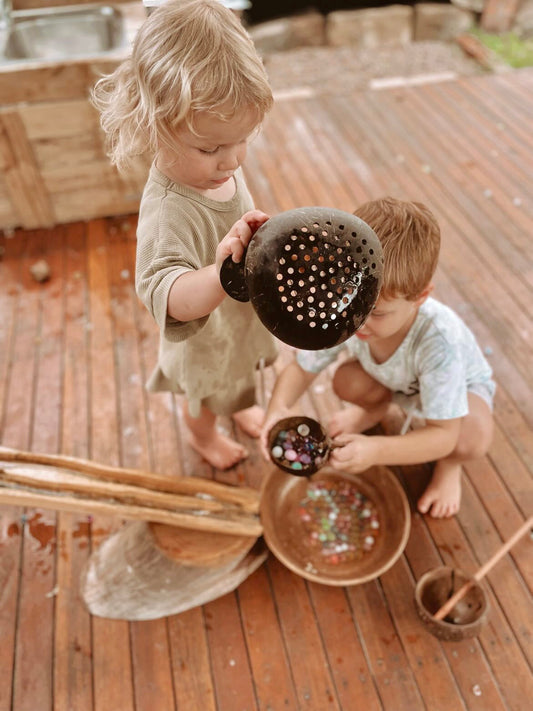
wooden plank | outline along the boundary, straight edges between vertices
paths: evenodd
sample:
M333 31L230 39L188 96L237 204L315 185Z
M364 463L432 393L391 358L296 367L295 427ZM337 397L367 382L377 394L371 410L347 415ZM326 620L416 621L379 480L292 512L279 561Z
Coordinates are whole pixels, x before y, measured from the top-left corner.
M17 226L27 228L53 226L57 221L45 186L40 173L31 144L28 139L23 123L18 112L4 109L0 111L0 150L3 154L3 160L5 167L6 185L10 199L18 216ZM27 198L31 195L32 199Z
M484 588L489 598L490 612L486 626L482 629L479 639L501 693L510 708L519 709L523 701L533 690L533 683L527 662L517 640L511 630L508 617L512 612L509 607L505 607L505 592L509 584L509 577L495 571L489 578L493 590L486 583ZM476 543L485 536L489 537L490 524L483 509L478 504L473 496L467 480L464 484L464 503L461 515L461 528L466 532L468 543L464 540L462 531L454 526L447 527L445 541L441 529L429 522L432 536L443 552L445 564L455 566L463 570L474 572L485 559L478 561L472 561L470 553L470 545L476 551ZM517 606L523 610L523 603L518 598ZM531 598L529 604L529 620L531 617Z
M19 597L14 685L13 691L14 707L23 711L36 708L36 704L45 711L52 710L52 675L53 663L52 642L54 599L54 553L56 544L55 533L55 515L37 510L29 510L25 515L23 546L24 552L21 573L22 585Z
M466 142L461 136L456 143L462 156L460 166L466 177L465 183L490 198L484 201L483 219L492 224L493 229L487 232L485 239L500 259L508 262L519 279L529 285L533 284L524 261L529 245L524 233L529 223L527 212L520 209L520 205L527 197L524 185L533 178L533 172L527 164L518 165L509 158L514 151L531 151L533 147L531 143L509 139L508 132L503 132L480 104L470 107L464 119L460 104L461 93L455 101L454 91L444 93L439 89L431 87L427 92L436 124L443 129L458 120L474 129L472 138ZM492 147L489 154L486 150L487 139ZM506 237L505 241L501 240L502 234Z
M218 709L246 709L250 711L258 711L259 707L256 700L249 661L238 607L236 603L236 593L232 592L217 599L204 606L208 642L211 650L216 649L216 653L210 652L210 663Z
M278 623L276 608L272 596L266 568L264 565L242 584L238 590L239 606L258 704L259 709L285 709L289 711L296 711L298 707L283 640Z
M136 462L138 467L148 469L148 458L147 433L144 412L144 401L145 397L140 380L131 377L140 371L140 359L138 339L135 326L135 309L134 274L130 269L129 256L126 252L125 232L121 229L117 229L113 223L108 223L108 242L111 257L110 270L111 303L115 328L114 338L119 382L119 409L121 460L122 466L129 467L131 461Z
M27 536L24 544L23 591L20 603L19 633L21 652L20 666L22 687L20 708L35 708L36 704L46 708L42 700L52 696L54 662L53 649L54 610L57 585L55 572L58 541L56 533L56 515L38 510L28 511ZM54 232L54 239L50 242L50 233L40 233L36 239L37 257L45 259L50 267L51 279L39 285L40 311L39 331L36 340L36 365L34 395L34 408L31 437L32 446L47 451L57 451L59 445L61 410L62 367L63 281L63 229ZM35 646L36 633L39 639L39 646Z
M379 584L375 581L361 586L354 586L347 589L353 615L358 627L359 633L365 641L368 662L383 705L387 709L405 710L423 707L423 702L412 670L409 665Z
M11 202L7 185L7 181L3 178L3 170L0 166L2 173L0 177L0 223L5 231L9 231L17 227L18 221L18 217L15 209ZM2 152L0 149L0 161L2 161Z
M101 62L82 61L68 64L55 63L26 67L19 64L15 71L10 67L6 66L0 67L0 96L5 97L3 104L12 106L26 102L31 103L51 101L77 99L86 97L98 77L100 69L111 71L117 66L117 61L109 62Z
M27 447L30 440L32 415L31 404L28 394L32 392L35 367L35 340L38 336L39 314L39 286L29 277L29 269L38 258L32 239L35 233L21 233L19 237L5 241L6 255L6 267L3 271L6 279L6 294L12 297L12 325L6 322L8 330L7 339L8 349L4 366L5 384L3 390L3 419L2 440L5 445L15 447ZM11 257L14 253L18 256L12 264Z
M495 415L496 429L493 443L490 450L491 461L499 461L498 476L515 505L525 515L533 508L532 493L533 482L531 475L531 443L528 447L528 427L507 390L511 380L515 380L512 362L500 357L499 347L497 343L490 355L490 362L497 365L499 374L495 402ZM442 293L446 294L448 302L452 307L458 307L462 302L453 283L443 274L439 282ZM471 308L461 310L463 315L480 336L487 332ZM523 391L527 393L528 389L525 383L518 381ZM483 338L481 342L489 342L488 338ZM500 450L505 453L503 459ZM480 492L484 491L484 487L480 487Z
M311 583L309 587L310 594L331 670L335 683L336 692L341 709L355 709L361 706L371 711L383 708L367 658L364 639L358 633L357 620L352 619L352 613L345 591L339 588Z
M204 618L203 608L197 607L180 614L168 618L168 628L172 659L172 669L174 681L177 708L190 709L198 708L207 711L221 711L216 699L210 664L210 655L207 637L207 624Z
M25 711L39 705L46 711L51 710L52 644L52 626L54 575L55 525L54 516L37 510L28 509L21 516L22 553L20 561L20 585L17 604L17 636L13 683L13 706ZM19 440L26 439L27 446L31 444L33 437L39 435L34 429L37 406L47 404L37 401L37 384L40 380L39 369L40 341L43 335L43 289L33 281L29 268L42 254L44 235L40 232L32 234L24 259L20 285L26 295L24 303L25 323L17 328L14 355L16 361L13 368L11 384L13 400L23 411L11 410L5 420L9 423L6 432L12 431ZM15 371L18 367L28 369L29 380L23 377L17 378ZM57 437L58 433L52 418L46 436ZM50 380L53 388L53 374L51 369ZM56 306L51 304L52 313ZM37 637L39 644L34 644Z
M527 300L528 288L518 279L514 281L512 291L504 283L501 290L498 284L491 284L492 290L483 289L484 281L481 281L481 288L476 296L486 304L494 303L501 307L497 324L499 328L505 327L512 339L512 330L507 324L509 309L513 309L515 315L524 326L529 319ZM488 277L497 271L497 265L501 265L502 259L509 260L508 251L497 256L496 249L491 249L490 244L482 252L483 260L477 265ZM469 214L484 221L481 212L490 212L493 200L487 200L487 207L482 211L476 208L473 197L465 207ZM491 179L485 174L485 184L492 194L497 193L496 180L496 175ZM463 187L462 195L466 195L469 191L468 182L463 178L460 183ZM463 156L469 149L458 139L457 144ZM483 228L494 234L494 224L487 221ZM450 173L459 180L459 173L450 166ZM525 342L526 346L531 347L532 341L526 337ZM499 172L503 177L506 171L500 166ZM452 255L445 251L446 256L449 261ZM466 258L470 263L475 254ZM517 363L519 362L520 354L516 354ZM527 373L527 369L524 363L523 372ZM467 265L463 265L463 271L467 271ZM513 308L515 301L519 309ZM478 189L478 201L481 196ZM485 242L489 241L487 236ZM436 136L434 140L439 140ZM479 160L478 155L475 160Z
M93 711L91 626L90 617L81 600L79 579L89 554L90 528L88 517L59 513L57 527L58 548L57 565L57 588L54 637L54 700L57 708L67 708L73 711ZM65 306L63 346L64 350L61 440L61 451L71 456L88 457L88 406L89 398L87 372L87 334L86 327L87 280L85 256L85 227L78 223L67 227L65 237L65 273L64 278Z
M461 266L461 271L467 273L471 278L475 268L481 270L488 276L496 273L500 261L496 261L494 252L488 248L482 248L476 252L468 250L468 243L463 240L460 246L456 244L455 236L459 230L451 230L441 252L443 257L450 262L456 254L455 266ZM497 300L502 306L503 315L507 313L511 306L513 298L517 298L523 293L518 282L516 291L511 294L505 284L499 285L496 278L491 284L491 290L484 288L484 281L477 284L472 283L472 289L478 288L477 298L480 303L491 304ZM448 165L449 159L441 158L439 153L439 158L433 160L435 167L432 174L433 182L442 180L452 191L450 180L447 176L447 172L451 172L460 181L460 176L454 172L454 165ZM460 195L465 198L465 214L474 215L483 223L481 211L473 197L467 203L468 187L463 177L461 183L463 190ZM420 120L420 114L406 110L403 115L407 118L405 134L412 136L424 122ZM417 139L416 148L411 137L410 142L417 151L424 147L429 148L428 138ZM440 142L439 134L429 140ZM526 316L518 312L517 317L525 320ZM472 233L473 224L469 230L463 232ZM442 141L443 149L446 141ZM456 219L455 211L452 219ZM446 155L451 155L449 150ZM489 228L488 223L485 228Z
M273 592L287 655L292 672L299 709L340 709L333 678L325 653L313 609L309 597L306 582L297 575L290 573L274 557L268 560L268 569L272 582Z
M157 709L157 711L172 711L176 709L173 687L171 660L166 623L164 619L130 623L131 629L132 661L136 709Z
M18 595L20 583L21 543L22 524L21 520L23 509L1 506L0 511L0 553L1 557L0 574L0 632L3 642L0 648L0 672L4 681L0 686L0 711L11 711L13 699L14 666L17 643L16 629L18 605Z
M80 576L88 555L90 528L87 518L64 513L59 513L57 519L57 532L58 548L54 629L54 649L53 694L55 708L59 709L64 708L73 711L92 711L93 706L91 633L90 617L81 600L79 588Z
M4 442L9 441L21 444L23 433L7 426L14 412L24 420L21 409L22 403L17 403L14 398L13 385L11 381L12 369L16 359L17 325L20 319L19 307L21 274L24 263L23 257L27 241L27 234L19 233L16 238L0 237L2 249L2 259L0 259L0 277L2 285L0 292L0 308L2 315L0 323L0 431ZM13 691L14 660L16 649L17 604L20 585L20 569L22 549L22 509L1 506L0 513L0 636L3 642L0 646L0 676L4 681L0 686L0 711L9 711L12 707Z
M117 391L111 315L106 226L105 221L99 219L89 224L87 229L88 271L88 327L90 331L89 361L90 393L90 456L96 460L115 466L119 464L117 421ZM92 617L93 648L93 670L95 711L115 711L119 707L125 711L134 711L134 698L129 629L128 622ZM119 522L113 519L99 517L94 519L93 525L109 534L118 527Z
M467 463L466 468L469 479L472 483L487 512L495 523L497 529L503 540L507 540L521 524L523 518L498 474L498 469L493 467L487 459L482 459ZM510 554L518 568L526 585L533 585L533 561L527 546L522 544L514 547ZM525 505L529 504L529 510L533 510L533 483L526 469L520 463L516 462L517 469L529 486L525 487L523 492L513 489ZM510 458L502 461L503 468L514 460L510 452L508 444L497 426L493 444L490 451L490 461L495 459L496 448L501 449L499 456L509 454ZM517 602L521 595L517 592Z

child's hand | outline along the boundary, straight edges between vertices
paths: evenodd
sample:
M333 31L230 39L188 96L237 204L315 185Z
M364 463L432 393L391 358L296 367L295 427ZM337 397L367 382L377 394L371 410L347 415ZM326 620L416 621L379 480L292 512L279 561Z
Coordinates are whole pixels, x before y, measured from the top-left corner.
M366 470L377 463L378 451L375 437L357 434L343 434L334 439L334 445L341 445L334 448L331 453L328 462L333 469L353 474L356 474Z
M216 253L216 263L217 271L219 272L222 264L227 257L231 255L234 262L238 262L242 259L245 249L258 228L268 220L269 216L259 210L253 210L244 214L231 228L227 234L218 245Z
M263 424L259 440L261 452L266 461L271 461L268 444L268 435L273 426L280 420L289 416L291 410L287 409L278 410L274 412L267 412Z

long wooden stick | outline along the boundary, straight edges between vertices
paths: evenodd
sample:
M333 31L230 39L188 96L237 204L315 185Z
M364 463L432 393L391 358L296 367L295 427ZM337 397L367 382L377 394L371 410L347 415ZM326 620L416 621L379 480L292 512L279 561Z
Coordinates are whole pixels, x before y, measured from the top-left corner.
M484 565L480 567L473 577L454 593L441 607L433 616L435 620L442 620L467 593L473 587L475 583L482 579L492 568L510 549L521 537L533 527L533 515L510 537L508 541L499 548Z
M157 491L141 486L100 480L71 470L59 470L47 465L19 463L0 463L0 496L2 487L13 486L56 492L60 494L69 493L95 499L111 499L121 503L170 509L200 509L227 516L250 516L254 515L231 503L226 502L204 493L192 495L176 494L169 492Z
M45 508L75 512L112 514L123 518L158 522L197 530L239 535L260 536L262 528L259 518L259 493L253 489L232 487L208 480L192 477L167 477L149 472L105 466L91 461L72 457L28 452L0 447L0 503L23 506L41 506Z
M196 514L192 511L172 510L124 504L120 502L106 501L20 489L0 489L0 503L16 506L40 507L55 510L78 513L111 515L130 520L140 520L177 526L194 530L212 532L222 534L256 537L262 534L262 527L259 520L230 520L217 518L214 514L207 511L202 516L200 508Z
M152 472L114 467L96 463L92 461L68 456L28 452L4 447L0 447L0 461L22 462L47 465L87 474L103 480L141 486L154 490L174 493L195 495L204 494L241 507L247 511L257 513L259 509L259 499L257 490L245 487L234 487L205 479L194 477L163 476Z
M124 519L139 520L169 524L195 530L256 537L262 534L262 528L258 515L205 495L198 496L178 495L120 483L106 482L69 470L60 471L50 466L14 462L0 463L0 503L21 506L38 506L51 509L92 514L98 513L114 515Z

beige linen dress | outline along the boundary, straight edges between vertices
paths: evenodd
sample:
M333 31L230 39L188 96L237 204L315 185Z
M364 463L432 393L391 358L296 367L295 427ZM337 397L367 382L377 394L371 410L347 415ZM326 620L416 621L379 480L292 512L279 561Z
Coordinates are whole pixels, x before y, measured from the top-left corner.
M254 206L240 169L235 175L236 193L230 201L221 202L215 201L170 180L152 165L141 203L137 233L136 288L138 295L157 323L160 333L158 362L147 383L149 391L169 391L185 394L191 415L198 416L202 404L218 415L228 415L255 403L255 370L262 357L268 365L277 355L275 339L260 322L250 303L242 303L227 297L209 316L189 322L179 322L167 314L168 294L174 280L186 271L195 270L214 263L217 245L234 223Z

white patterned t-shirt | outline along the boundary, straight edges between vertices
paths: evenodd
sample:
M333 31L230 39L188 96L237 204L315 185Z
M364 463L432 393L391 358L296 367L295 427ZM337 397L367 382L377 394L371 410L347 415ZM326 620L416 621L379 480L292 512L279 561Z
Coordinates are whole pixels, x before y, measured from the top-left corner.
M317 351L298 351L297 362L307 372L319 372L335 360L341 351L346 351L350 357L358 360L364 370L376 380L393 392L393 399L407 410L427 419L442 420L463 417L468 413L468 392L475 392L481 396L492 406L495 384L492 378L492 370L470 330L458 315L451 309L433 298L429 298L421 305L414 323L403 341L389 359L382 363L377 363L371 355L368 343L353 336L342 344L333 348Z

